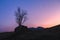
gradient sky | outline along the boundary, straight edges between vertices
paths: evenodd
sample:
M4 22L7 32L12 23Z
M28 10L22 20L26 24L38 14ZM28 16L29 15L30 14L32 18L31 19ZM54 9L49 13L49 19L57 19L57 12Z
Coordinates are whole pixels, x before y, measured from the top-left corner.
M58 0L0 0L0 32L11 31L15 30L14 29L17 25L15 18L15 12L19 6L21 9L22 9L27 11L28 15L27 14L28 20L23 24L29 27L33 27L42 26L45 28L50 27L55 25L60 24L60 1Z

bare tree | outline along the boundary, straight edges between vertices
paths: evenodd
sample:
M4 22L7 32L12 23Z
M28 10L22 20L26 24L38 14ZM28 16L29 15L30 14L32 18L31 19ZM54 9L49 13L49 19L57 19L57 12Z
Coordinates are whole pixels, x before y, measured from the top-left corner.
M26 20L27 16L26 17L27 13L27 12L23 10L22 11L19 7L16 12L15 11L16 21L20 27Z

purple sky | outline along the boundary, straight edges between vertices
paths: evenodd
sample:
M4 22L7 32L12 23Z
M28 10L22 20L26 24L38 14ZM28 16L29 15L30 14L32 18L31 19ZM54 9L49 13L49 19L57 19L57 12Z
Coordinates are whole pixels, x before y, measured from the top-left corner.
M59 24L60 24L60 1L56 0L0 0L0 32L10 31L14 30L14 29L17 25L15 18L15 11L16 11L18 7L22 7L20 8L27 11L28 15L27 14L28 20L23 24L29 27L32 27L43 26L44 28L52 26Z

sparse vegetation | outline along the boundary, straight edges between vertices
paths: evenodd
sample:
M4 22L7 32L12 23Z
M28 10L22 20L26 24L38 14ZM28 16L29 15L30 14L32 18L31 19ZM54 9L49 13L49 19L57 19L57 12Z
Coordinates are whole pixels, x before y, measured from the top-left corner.
M22 11L19 7L15 13L16 18L16 22L17 22L19 26L23 24L26 20L27 16L27 12L23 10Z

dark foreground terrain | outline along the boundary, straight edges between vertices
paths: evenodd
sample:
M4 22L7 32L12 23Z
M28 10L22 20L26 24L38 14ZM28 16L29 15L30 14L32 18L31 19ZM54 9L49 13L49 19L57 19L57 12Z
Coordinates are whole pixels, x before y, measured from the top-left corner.
M25 26L25 28L23 27L22 29L18 29L16 30L15 28L15 32L10 32L4 33L0 33L0 40L60 40L60 25L57 25L53 27L48 29L45 29L41 30L43 29L38 30L40 29L36 30L31 29L33 30L31 30L26 28ZM17 31L18 30L20 31Z

